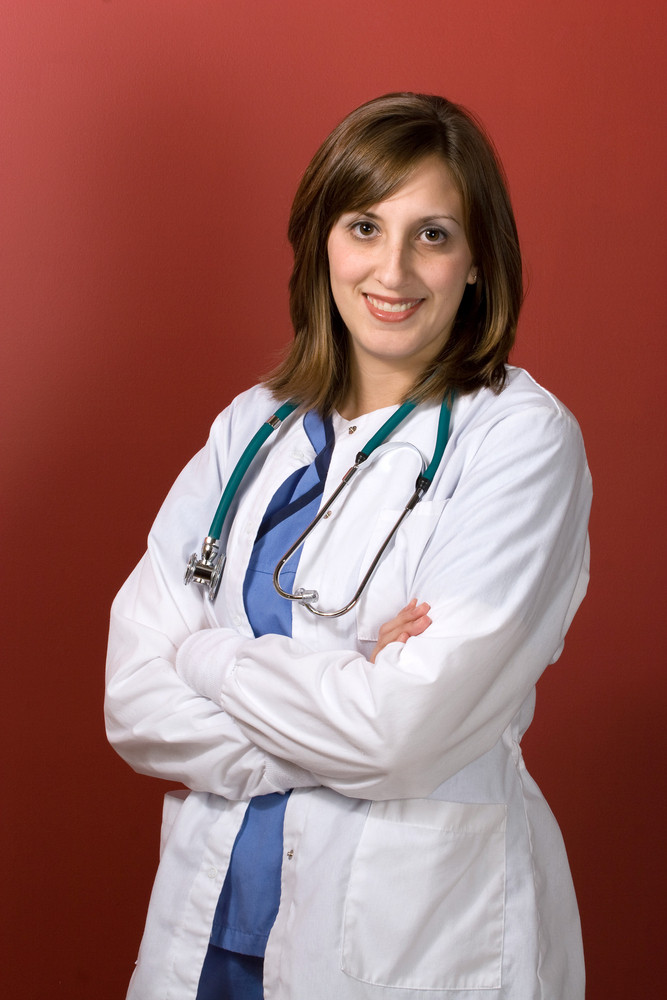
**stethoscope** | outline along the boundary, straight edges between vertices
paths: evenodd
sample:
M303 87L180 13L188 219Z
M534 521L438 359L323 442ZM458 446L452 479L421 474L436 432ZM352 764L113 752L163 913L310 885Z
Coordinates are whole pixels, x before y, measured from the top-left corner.
M451 413L451 402L446 398L441 403L435 449L430 464L426 465L423 456L419 452L422 468L415 484L415 488L404 509L383 541L352 598L344 607L333 611L322 610L315 606L319 598L318 591L300 588L293 593L284 590L280 584L280 575L284 567L327 513L358 470L417 405L412 401L405 402L390 416L356 456L353 466L346 472L337 488L322 505L316 516L279 561L273 575L273 584L278 593L285 599L298 602L314 615L330 618L339 617L352 609L360 598L385 550L403 521L423 497L429 488L442 459L448 439ZM263 444L274 430L298 407L298 402L291 400L280 407L257 431L244 450L225 487L199 557L194 552L188 561L185 577L185 585L194 582L207 589L209 601L214 602L218 593L227 555L219 551L219 541L225 519L246 472Z

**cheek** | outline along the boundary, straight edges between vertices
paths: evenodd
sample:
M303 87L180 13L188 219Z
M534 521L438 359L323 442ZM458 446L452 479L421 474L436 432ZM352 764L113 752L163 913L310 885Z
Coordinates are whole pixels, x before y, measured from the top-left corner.
M362 280L367 269L363 254L356 253L354 247L350 247L349 240L341 240L334 231L330 237L327 245L330 281L333 291L339 290L344 292Z
M358 261L353 254L330 254L329 259L329 270L332 287L345 291L358 282L363 275L363 270L360 266Z
M430 287L437 294L446 299L460 301L464 293L466 287L470 266L465 260L452 266L434 269L430 277Z

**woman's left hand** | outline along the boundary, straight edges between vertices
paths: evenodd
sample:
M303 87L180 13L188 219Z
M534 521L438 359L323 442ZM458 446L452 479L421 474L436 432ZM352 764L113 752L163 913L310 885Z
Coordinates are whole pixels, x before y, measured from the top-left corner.
M418 635L424 632L432 622L427 613L430 609L430 605L425 602L417 606L417 599L415 598L392 619L380 627L378 641L370 657L370 662L374 663L376 657L382 649L392 642L406 642L410 637Z

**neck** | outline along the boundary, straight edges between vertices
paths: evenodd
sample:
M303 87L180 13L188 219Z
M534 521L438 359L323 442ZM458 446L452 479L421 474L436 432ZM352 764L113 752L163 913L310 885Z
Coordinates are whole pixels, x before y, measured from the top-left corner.
M414 372L407 373L386 368L376 372L363 371L356 365L351 375L349 387L343 403L339 408L339 412L345 419L350 420L379 409L400 404L409 388L413 384L415 377Z

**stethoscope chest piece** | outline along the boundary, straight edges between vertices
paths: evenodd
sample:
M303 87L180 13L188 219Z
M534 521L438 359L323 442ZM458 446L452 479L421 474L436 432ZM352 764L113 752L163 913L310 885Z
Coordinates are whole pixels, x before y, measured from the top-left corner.
M196 552L192 554L188 562L184 579L186 585L193 582L207 588L209 601L214 602L218 592L226 560L225 553L218 554L218 540L208 535L204 540L200 557Z

